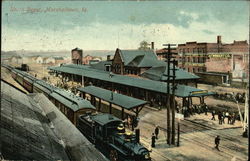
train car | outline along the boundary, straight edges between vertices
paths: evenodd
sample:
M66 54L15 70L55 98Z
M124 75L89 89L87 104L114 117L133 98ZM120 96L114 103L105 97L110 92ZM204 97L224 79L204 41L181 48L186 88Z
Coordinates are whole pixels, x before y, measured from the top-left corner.
M47 97L50 99L50 95L56 88L57 90L57 88L49 84L42 80L36 80L38 81L34 81L33 86L33 93L42 93Z
M12 78L15 80L16 80L17 74L17 72L14 68L11 73Z
M36 78L31 76L26 73L25 77L24 75L23 85L26 90L28 90L28 92L33 93L33 85L36 80L37 82L37 79Z
M88 101L82 98L68 92L62 89L55 89L50 95L50 100L58 107L60 111L65 114L70 121L75 125L76 125L76 121L80 114L81 115L87 113L91 113L96 111L96 108Z
M113 161L117 160L122 161L147 161L151 160L151 158L148 150L140 144L135 135L131 133L125 131L122 120L119 119L109 114L100 113L98 114L88 114L82 115L78 118L77 127L90 141L96 145L96 147Z
M6 64L1 64L1 66L5 68L9 71L11 72L14 68Z
M15 69L13 71L12 69L13 77L13 78L31 93L42 93L60 109L68 118L74 125L76 125L76 121L79 115L81 115L87 113L91 113L96 111L96 108L88 101L82 98L68 92L64 90L51 85L43 80L39 80L25 72Z
M34 77L25 72L13 68L11 71L11 74L14 80L15 80L21 85L29 92L32 93L33 91L33 85L34 83L37 79Z
M24 75L23 74L21 71L16 70L17 72L16 76L16 80L19 84L23 86Z

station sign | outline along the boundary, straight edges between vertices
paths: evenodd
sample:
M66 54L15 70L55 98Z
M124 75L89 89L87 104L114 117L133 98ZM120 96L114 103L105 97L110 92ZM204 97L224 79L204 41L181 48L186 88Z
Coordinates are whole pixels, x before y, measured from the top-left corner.
M192 95L199 94L204 94L209 92L206 90L202 90L200 91L195 91L191 92Z

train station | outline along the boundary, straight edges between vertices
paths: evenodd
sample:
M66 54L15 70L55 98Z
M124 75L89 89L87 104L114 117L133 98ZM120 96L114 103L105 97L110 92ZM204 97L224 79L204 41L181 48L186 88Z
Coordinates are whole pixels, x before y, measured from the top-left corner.
M42 2L33 0L26 3L14 1L3 1L2 20L1 76L0 151L0 160L52 160L87 161L244 161L249 160L249 26L249 6L247 1L206 1L202 2L196 1L114 1L78 1Z

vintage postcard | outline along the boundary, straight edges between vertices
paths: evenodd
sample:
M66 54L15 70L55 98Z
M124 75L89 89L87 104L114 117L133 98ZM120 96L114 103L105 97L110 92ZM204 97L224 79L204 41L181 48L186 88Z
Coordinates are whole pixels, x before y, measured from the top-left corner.
M225 161L248 161L249 113L249 1L237 0L233 1L155 1L151 0L123 1L38 1L34 0L24 1L14 1L6 0L2 2L1 73L1 110L0 125L1 129L0 160L64 160L97 161L107 160L114 161Z

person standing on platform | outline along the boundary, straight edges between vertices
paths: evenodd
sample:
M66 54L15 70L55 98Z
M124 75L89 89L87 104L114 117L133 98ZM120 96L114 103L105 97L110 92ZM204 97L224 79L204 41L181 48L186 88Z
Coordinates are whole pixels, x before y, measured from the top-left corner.
M231 118L232 120L231 116L232 117L230 113L228 116L228 124L231 124Z
M215 111L213 109L212 114L212 119L210 120L215 120Z
M220 111L218 115L219 124L222 124L222 115Z
M219 148L220 140L220 136L218 134L215 139L215 146L216 144L215 148L219 151L220 151Z
M204 103L204 105L205 115L207 115L208 110L208 106Z
M225 117L228 118L229 118L229 114L228 109L226 113L225 112Z
M158 126L156 126L155 130L155 134L157 140L158 138L159 130Z
M151 143L151 147L154 148L155 147L155 143L156 137L154 133L152 133Z
M222 115L222 123L225 124L225 120L224 122L226 115L225 117L225 112L223 112Z
M235 118L235 114L234 112L231 116L231 124L234 125L236 117Z

